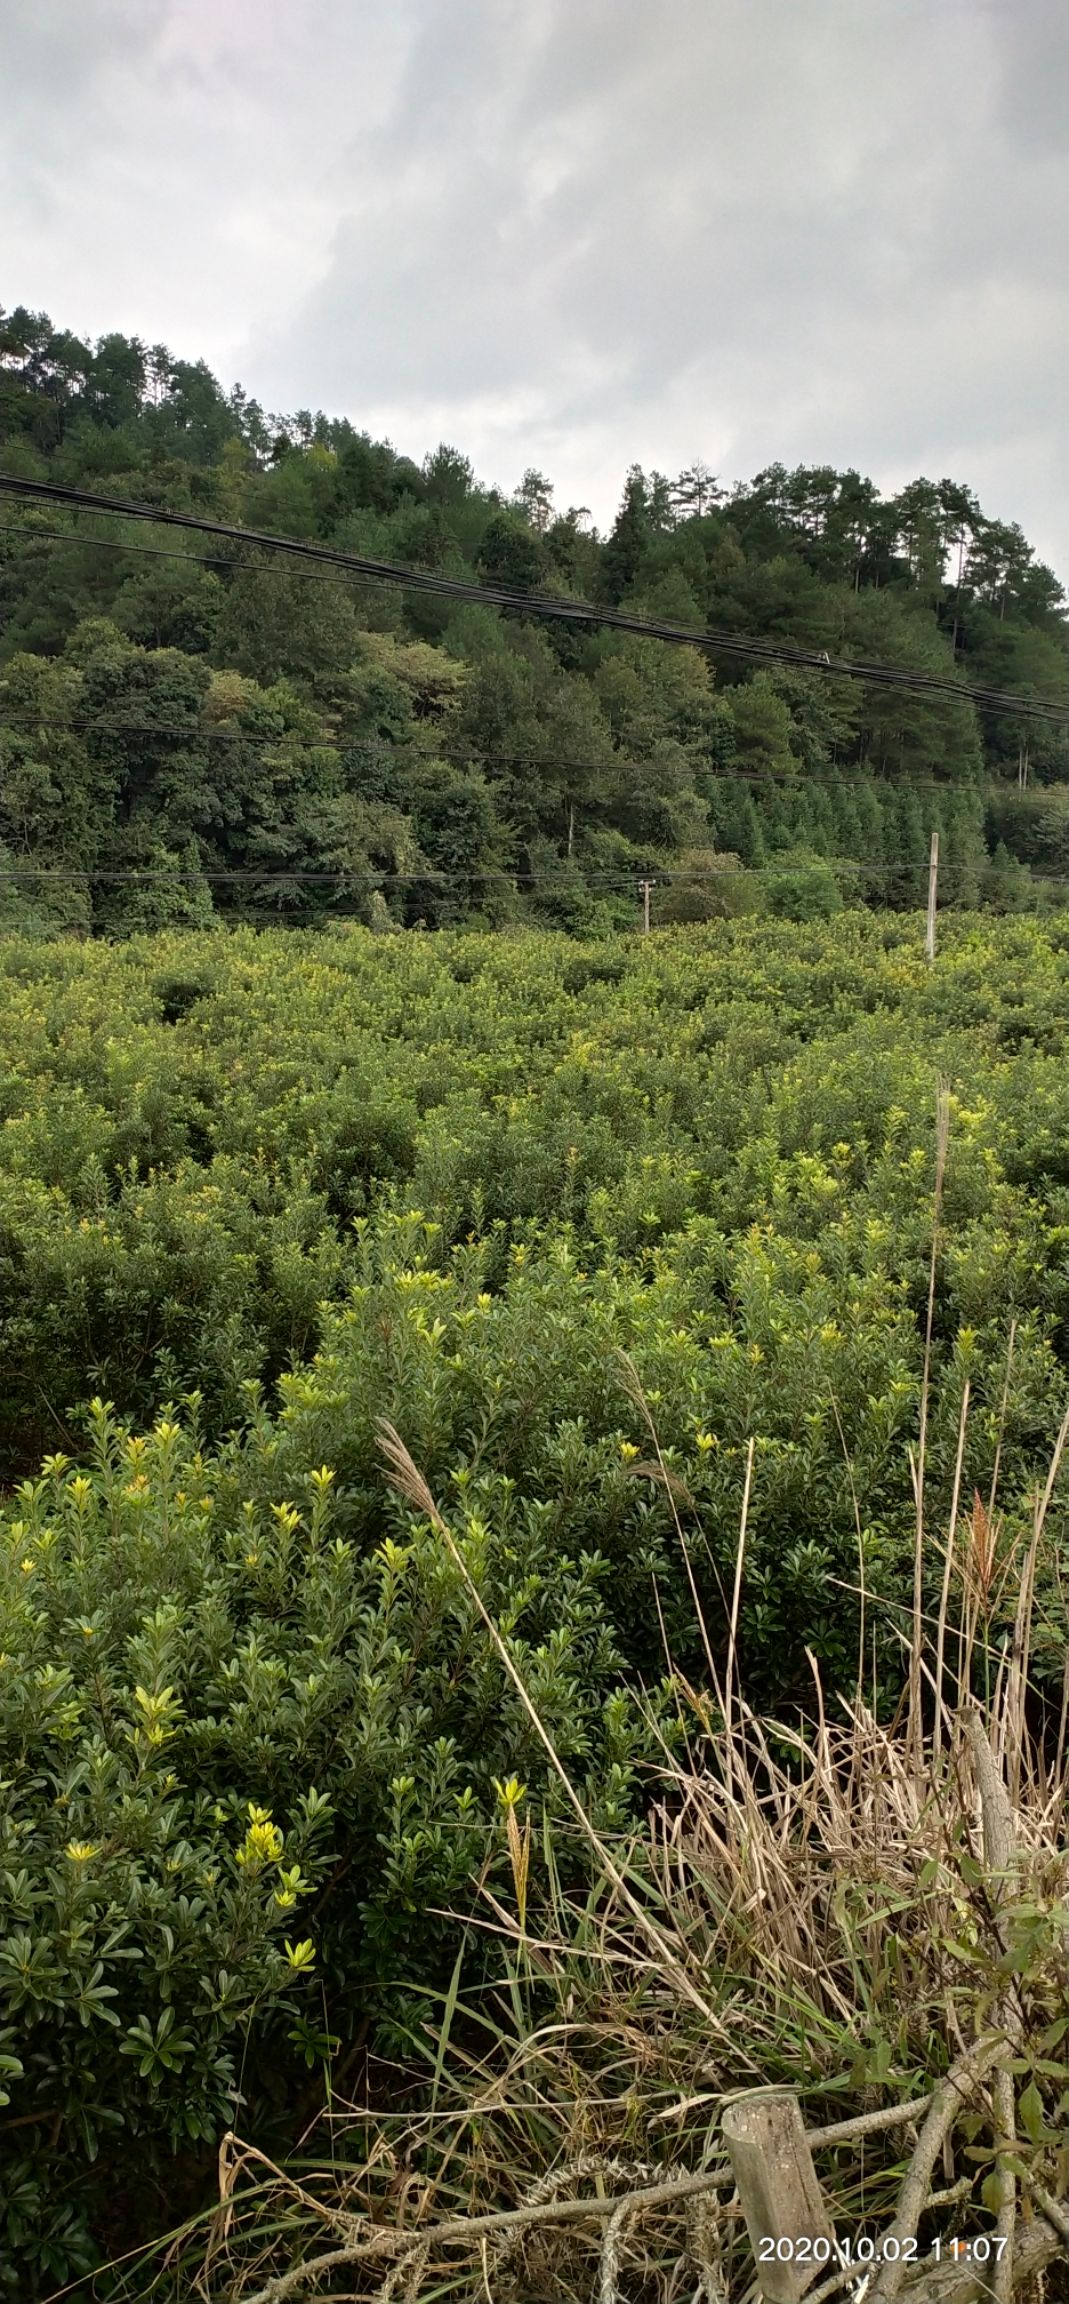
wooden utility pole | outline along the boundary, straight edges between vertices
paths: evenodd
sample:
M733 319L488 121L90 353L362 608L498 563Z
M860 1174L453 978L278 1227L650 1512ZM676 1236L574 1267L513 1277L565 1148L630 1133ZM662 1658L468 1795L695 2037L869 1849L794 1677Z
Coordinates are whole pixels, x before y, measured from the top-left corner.
M653 879L642 879L639 883L639 890L643 900L643 932L647 934L650 932L650 902L651 892L657 884Z
M936 920L939 842L939 833L933 830L931 838L926 939L926 955L929 963L934 962L936 947Z

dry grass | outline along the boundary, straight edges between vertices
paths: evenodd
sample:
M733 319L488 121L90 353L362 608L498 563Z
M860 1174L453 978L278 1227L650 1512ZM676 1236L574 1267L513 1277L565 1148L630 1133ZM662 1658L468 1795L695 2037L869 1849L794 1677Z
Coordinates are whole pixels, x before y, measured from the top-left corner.
M627 1846L605 1846L571 1785L575 1838L512 1832L512 1891L486 1895L486 1922L501 1946L501 1988L467 2002L455 1984L414 2045L428 2068L419 2111L394 2117L336 2103L299 2166L280 2171L232 2140L221 2163L221 2203L198 2259L180 2248L181 2288L218 2304L284 2304L301 2297L494 2299L494 2304L741 2299L753 2290L753 2264L719 2137L719 2110L733 2090L769 2084L798 2091L837 2232L913 2227L921 2241L1016 2225L1019 2264L1068 2251L1058 2224L1069 2181L1069 1891L1063 1730L1038 1743L1024 1705L1035 1573L1068 1418L1025 1545L1001 1551L996 1511L975 1501L950 1532L941 1620L908 1677L901 1723L883 1724L858 1696L831 1718L815 1673L811 1723L773 1726L754 1717L738 1688L678 1689L691 1723L686 1763L666 1751L645 1834ZM1015 1578L1015 1633L983 1714L970 1695L976 1647L995 1582ZM394 1479L464 1561L395 1434L387 1440ZM582 1900L562 1889L562 1862L582 1844L594 1877ZM869 2298L887 2304L896 2284L884 2271ZM927 1687L927 1726L918 1725L916 1686Z

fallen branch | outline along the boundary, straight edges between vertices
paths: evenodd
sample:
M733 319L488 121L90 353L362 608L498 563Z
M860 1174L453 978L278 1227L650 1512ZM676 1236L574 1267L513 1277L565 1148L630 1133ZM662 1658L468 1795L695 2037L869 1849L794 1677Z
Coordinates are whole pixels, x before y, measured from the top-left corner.
M828 2147L906 2125L928 2111L933 2101L933 2092L905 2103L859 2115L821 2129L807 2129L804 2134L811 2147Z
M248 2300L248 2304L282 2304L303 2285L326 2273L419 2246L435 2247L478 2243L493 2234L517 2234L537 2226L613 2218L618 2211L637 2212L653 2207L667 2206L713 2192L732 2192L735 2181L731 2167L725 2165L626 2192L567 2199L549 2197L514 2209L489 2212L481 2216L457 2217L406 2232L385 2229L368 2234L363 2226L346 2244L272 2278ZM804 2133L811 2147L828 2147L907 2123L919 2116L934 2100L931 2095Z
M1002 1953L1009 1951L1007 1929L1001 1910L1017 1852L1013 1810L1000 1768L979 1711L974 1706L965 1713L964 1728L973 1756L981 1802L984 1855L989 1875L988 1887L994 1909L995 1932ZM1013 2075L1006 2062L995 2071L992 2088L995 2141L995 2173L998 2190L996 2236L1004 2243L991 2280L993 2304L1009 2304L1013 2281L1013 2256L1016 2225L1017 2183L1012 2164L1016 2119L1016 2099ZM1019 2047L1021 2036L1020 2013L1010 1988L995 2009L995 2021L1013 2048Z
M896 2258L885 2257L870 2293L869 2304L892 2304L902 2287L907 2266L902 2256L902 2244L913 2242L929 2195L935 2161L962 2105L1006 2048L1002 2031L987 2034L955 2064L936 2089L899 2195L895 2216L885 2237L898 2243Z
M1064 2204L1060 2203L1030 2174L1022 2174L1021 2181L1046 2220L1060 2236L1069 2251L1069 2214Z
M413 2248L469 2244L492 2234L592 2218L610 2220L621 2208L638 2212L647 2207L670 2205L704 2192L734 2190L734 2174L728 2166L666 2181L623 2195L589 2196L579 2200L549 2200L524 2207L472 2217L459 2216L405 2232L386 2229L353 2241L272 2278L246 2304L282 2304L305 2284L330 2271Z
M932 2099L929 2093L905 2104L888 2107L859 2115L821 2129L805 2129L805 2136L810 2145L833 2146L908 2124L927 2111ZM721 2103L724 2099L719 2091L710 2091L684 2099L651 2116L648 2124L650 2128L682 2117L686 2112L708 2104Z
M937 2263L930 2259L912 2270L902 2289L903 2304L982 2304L989 2304L991 2292L990 2269L949 2262L944 2258ZM1012 2288L1015 2295L1028 2286L1048 2266L1064 2255L1064 2245L1058 2233L1044 2220L1036 2219L1030 2226L1019 2228L1012 2263Z

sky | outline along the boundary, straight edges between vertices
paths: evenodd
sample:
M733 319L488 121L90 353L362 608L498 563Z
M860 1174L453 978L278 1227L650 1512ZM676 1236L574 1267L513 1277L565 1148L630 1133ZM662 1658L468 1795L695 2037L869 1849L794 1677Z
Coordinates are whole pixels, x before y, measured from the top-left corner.
M631 464L673 475L699 457L728 485L775 461L855 467L890 490L921 474L965 481L991 517L1016 521L1069 586L1069 105L1069 9L1059 0L299 0L4 0L0 16L0 306L27 304L84 337L117 329L207 363L274 411L324 408L419 459L444 439L469 455L480 478L511 493L531 465L550 476L560 508L583 505L607 529Z

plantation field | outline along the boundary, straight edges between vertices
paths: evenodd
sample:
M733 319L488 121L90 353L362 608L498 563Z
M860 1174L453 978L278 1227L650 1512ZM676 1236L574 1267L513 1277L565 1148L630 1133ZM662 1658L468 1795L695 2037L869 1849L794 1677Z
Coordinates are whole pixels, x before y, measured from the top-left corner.
M9 939L0 948L0 1444L7 1487L0 1566L0 2091L0 2256L13 2294L41 2294L92 2265L113 2235L124 2153L138 2136L143 2196L166 2222L176 2166L206 2166L239 2094L275 2136L322 2097L322 2069L368 2018L385 2045L405 2041L420 1988L448 1980L475 1874L509 1878L507 1816L527 1796L553 1821L567 1803L441 1535L386 1479L379 1422L402 1435L599 1831L611 1835L642 1813L644 1768L674 1731L668 1672L705 1672L694 1590L722 1664L744 1491L749 1491L736 1653L750 1703L780 1719L812 1701L814 1659L827 1688L896 1693L910 1625L916 1447L933 1268L925 1495L930 1528L997 1482L1004 1531L1024 1531L1064 1413L1069 1327L1069 920L947 918L932 969L916 917L846 913L819 927L750 920L586 945L555 935L165 934L112 946ZM1066 1647L1064 1518L1055 1492L1039 1562L1031 1666L1037 1691L1059 1698ZM949 1084L949 1135L932 1263L937 1082ZM932 1544L923 1604L937 1608L944 1558ZM987 1631L995 1658L1011 1627L992 1596Z

